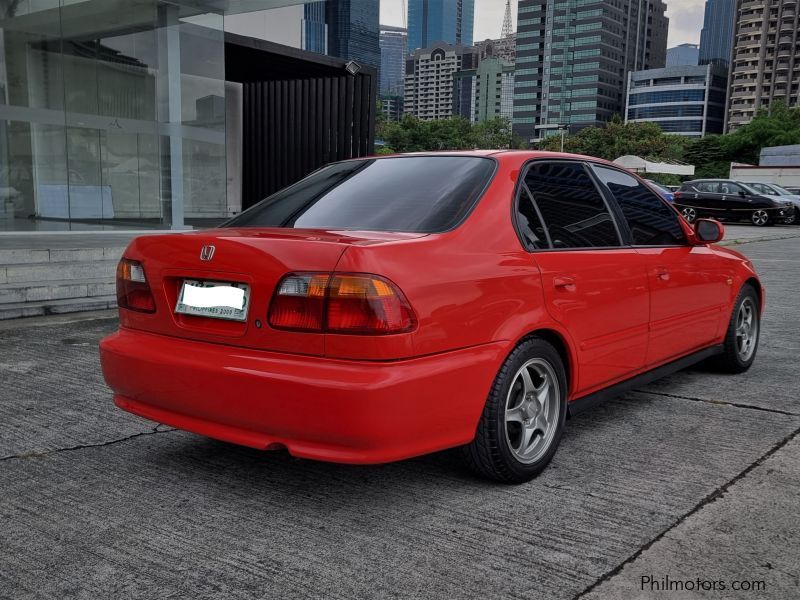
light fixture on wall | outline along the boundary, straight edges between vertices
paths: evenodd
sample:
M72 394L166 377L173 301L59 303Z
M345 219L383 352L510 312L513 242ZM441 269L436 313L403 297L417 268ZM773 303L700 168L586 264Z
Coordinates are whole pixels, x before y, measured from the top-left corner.
M355 61L350 61L345 64L345 69L350 75L355 76L362 70L362 66Z

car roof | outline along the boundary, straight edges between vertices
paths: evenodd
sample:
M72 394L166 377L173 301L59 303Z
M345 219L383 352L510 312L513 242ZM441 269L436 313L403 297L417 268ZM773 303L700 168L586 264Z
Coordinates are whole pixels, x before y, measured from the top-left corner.
M619 169L628 170L621 166L601 158L584 155L547 151L533 150L500 149L494 150L467 150L445 151L427 151L391 154L365 157L366 158L385 158L407 156L463 156L492 157L501 160L505 158L517 160L521 158L526 159L546 158L588 161L615 167Z

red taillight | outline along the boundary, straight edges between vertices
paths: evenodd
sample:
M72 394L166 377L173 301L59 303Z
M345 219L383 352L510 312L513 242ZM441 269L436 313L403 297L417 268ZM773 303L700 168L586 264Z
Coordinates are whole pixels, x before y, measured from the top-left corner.
M393 283L379 276L364 274L335 274L299 273L287 275L278 285L269 311L269 324L275 328L308 331L373 335L395 334L412 330L415 325L415 318L412 310L402 293Z
M116 282L118 307L145 313L154 313L156 309L154 298L146 278L143 266L139 262L123 258L118 264Z
M675 191L673 195L674 199L680 199L682 195L682 193L678 191Z

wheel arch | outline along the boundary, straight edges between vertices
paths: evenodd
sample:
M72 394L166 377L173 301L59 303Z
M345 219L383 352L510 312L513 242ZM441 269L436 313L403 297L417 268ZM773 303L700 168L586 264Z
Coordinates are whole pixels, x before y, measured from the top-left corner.
M759 306L759 311L763 310L764 302L764 294L763 287L759 279L751 276L743 282L743 286L748 284L752 286L755 290L758 296Z
M547 327L543 327L531 331L520 338L514 346L515 348L525 341L532 338L542 339L552 345L558 353L564 365L567 382L568 399L575 380L575 376L577 369L577 359L569 342L563 333L555 329Z

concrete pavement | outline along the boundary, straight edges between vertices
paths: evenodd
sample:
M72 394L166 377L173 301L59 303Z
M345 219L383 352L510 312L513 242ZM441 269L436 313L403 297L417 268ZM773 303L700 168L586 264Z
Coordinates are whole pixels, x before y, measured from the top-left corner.
M557 457L543 475L528 484L508 488L477 480L461 469L452 451L379 467L347 467L294 459L283 454L257 452L157 426L116 410L98 372L97 339L117 326L114 319L40 319L5 323L0 334L0 598L527 598L787 598L800 596L800 532L797 525L800 440L800 386L797 382L800 237L738 245L757 264L768 290L762 342L754 368L743 376L724 376L697 370L680 373L572 419ZM763 591L642 591L642 575L654 579L764 582Z

